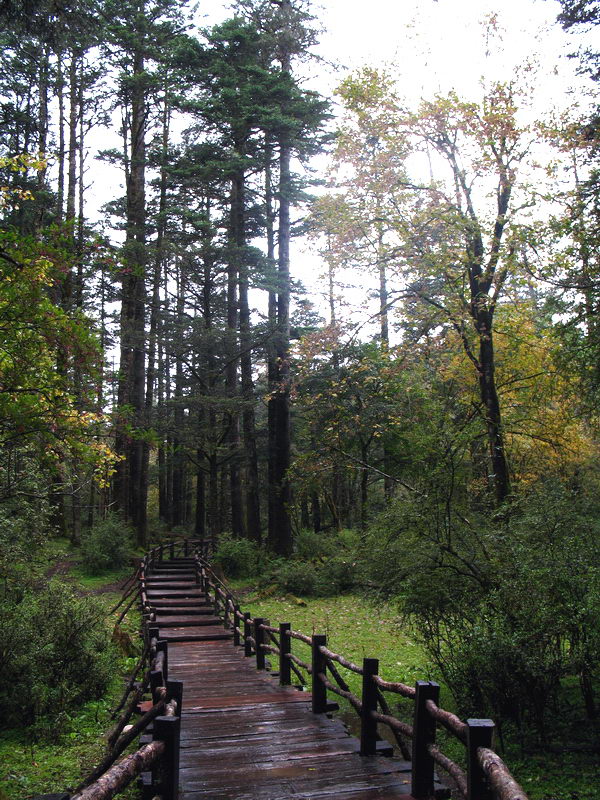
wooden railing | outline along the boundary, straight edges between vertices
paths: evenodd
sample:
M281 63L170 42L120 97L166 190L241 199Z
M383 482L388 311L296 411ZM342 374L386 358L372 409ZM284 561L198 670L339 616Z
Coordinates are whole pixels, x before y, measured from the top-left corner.
M143 797L161 800L176 800L178 795L180 730L183 684L168 678L168 643L160 640L158 628L152 627L153 617L148 604L145 581L147 572L151 565L168 555L172 558L178 552L187 554L193 551L208 554L211 545L183 540L156 547L148 553L138 568L125 585L121 599L112 612L123 606L119 622L140 595L142 606L142 634L144 642L143 652L132 674L113 716L123 712L108 737L108 750L104 759L75 790L70 800L107 800L121 793L134 779L143 777ZM152 704L133 726L128 723L148 692L152 695ZM117 759L140 736L140 748L117 763ZM138 682L137 677L143 670L143 677ZM152 734L145 733L152 724Z
M328 692L345 699L360 717L360 754L374 755L387 749L378 732L378 725L388 726L403 758L411 761L411 795L416 798L428 798L434 795L434 770L436 766L447 772L459 795L467 800L527 800L527 796L493 748L494 724L490 719L469 719L465 722L439 706L439 685L432 681L419 681L412 687L400 682L387 681L379 675L379 663L377 658L364 658L361 666L330 650L325 635L308 635L292 629L290 623L283 622L274 627L265 618L253 618L249 612L243 612L233 592L214 574L203 552L196 555L196 579L203 591L212 596L216 611L222 617L225 628L233 629L233 645L243 646L246 657L255 657L257 670L267 669L267 656L277 658L280 685L292 685L292 675L298 680L300 688L306 686L311 689L313 713L322 713L336 709L338 705L328 702ZM436 742L436 733L441 727L465 747L466 771L441 751ZM392 715L388 700L390 695L408 698L413 702L412 725ZM346 670L361 677L361 696L354 695L340 670ZM292 642L299 642L310 650L306 661L292 651Z

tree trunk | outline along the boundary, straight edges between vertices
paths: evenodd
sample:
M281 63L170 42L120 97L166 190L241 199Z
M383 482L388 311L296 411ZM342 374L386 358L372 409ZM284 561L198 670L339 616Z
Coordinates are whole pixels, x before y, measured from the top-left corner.
M185 414L184 416L183 355L184 306L186 286L186 277L183 264L179 264L179 271L177 293L176 320L175 328L176 335L174 414L173 453L173 486L172 509L172 526L181 526L185 519L185 455L183 433Z
M239 176L235 176L232 182L229 240L229 251L227 285L227 303L228 363L226 369L226 387L229 400L229 414L225 424L228 425L229 433L228 438L230 454L229 475L231 519L231 529L234 536L239 537L244 535L242 492L238 459L240 446L239 423L239 414L236 403L238 391L238 339L237 334L238 312L238 249L236 239L236 229L239 212L238 207L243 201L243 194L240 198Z
M319 495L316 491L311 494L311 504L313 527L313 531L318 534L321 530L322 523L321 520L321 511Z
M144 58L141 42L137 42L132 55L133 67L131 99L130 159L126 192L127 230L125 248L126 273L123 278L121 322L121 354L119 376L118 405L121 410L126 406L130 411L130 419L121 419L116 436L117 452L126 454L126 460L121 463L116 475L116 497L118 506L135 525L138 544L143 547L146 543L146 508L141 485L143 445L139 435L126 433L127 422L135 430L143 429L145 408L145 278L146 256L145 248L146 234L145 170L146 157L145 146L146 102L144 82ZM141 0L139 11L144 12Z
M287 473L290 465L290 447L291 431L289 397L289 322L290 288L289 255L290 242L291 148L289 142L283 139L280 143L279 222L279 234L278 267L279 289L277 308L277 331L275 339L275 346L277 362L277 384L270 400L273 405L273 410L275 447L273 457L273 476L274 494L272 506L273 522L269 527L274 538L271 544L276 553L280 555L290 555L292 551L292 533L289 509L290 503L290 487Z
M267 540L273 547L277 538L276 523L276 507L277 487L275 478L276 436L277 432L276 415L277 405L271 400L276 389L278 376L275 340L277 333L277 294L275 289L276 277L275 242L275 214L273 206L272 173L273 149L271 143L267 142L265 148L265 204L267 255L267 263L271 279L268 296L268 313L269 335L266 348L267 362L267 373L269 400L267 406L268 439L267 444L268 469L267 486L268 508L268 527Z
M246 530L248 538L260 543L261 534L258 461L257 454L254 405L255 401L252 373L252 350L249 303L248 299L249 281L246 246L245 224L244 175L241 171L234 177L232 191L232 210L231 210L234 245L238 263L240 352L241 386L243 403L242 422L245 456L245 486Z
M510 482L502 429L500 406L495 381L495 368L491 314L482 309L478 314L476 325L479 336L479 363L480 367L479 380L480 394L485 413L490 464L490 470L488 476L489 485L495 495L496 502L499 506L510 493Z
M64 210L64 191L65 169L65 144L64 121L64 78L62 70L62 64L63 52L57 53L57 69L56 88L59 114L58 123L59 140L58 145L58 166L57 189L56 212L57 220L62 221Z

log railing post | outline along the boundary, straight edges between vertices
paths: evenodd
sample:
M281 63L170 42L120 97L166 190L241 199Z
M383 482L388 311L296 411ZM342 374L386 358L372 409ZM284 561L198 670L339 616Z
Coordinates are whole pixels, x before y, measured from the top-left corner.
M158 640L157 645L157 654L162 651L164 654L163 668L163 672L165 683L168 679L168 644L167 640Z
M372 716L372 712L377 711L378 698L377 687L373 679L378 673L379 660L371 658L363 658L362 695L361 725L360 734L360 755L365 756L375 755L377 751L377 722Z
M291 636L288 634L291 629L291 623L279 623L280 654L279 661L279 679L280 685L291 685L291 659L288 657L291 652Z
M226 593L224 601L224 614L223 625L225 629L229 629L231 627L230 622L230 602L233 599L229 593Z
M250 641L250 637L252 636L252 629L251 616L250 612L244 612L244 655L248 657L253 655L252 645Z
M153 728L153 735L155 740L165 741L165 751L160 763L159 774L160 774L159 785L155 790L163 800L178 800L180 744L180 734L181 716L160 716L155 718Z
M158 640L156 648L156 655L160 652L164 653L163 665L161 669L152 669L150 672L150 690L152 695L153 703L156 704L159 699L158 691L161 687L165 686L168 678L168 665L167 661L168 657L167 642L163 640Z
M238 604L234 604L232 615L233 619L233 645L237 647L240 645L240 638L239 629L241 624L238 615L240 609Z
M167 701L175 700L177 703L177 716L181 716L183 696L183 690L184 686L183 681L177 680L169 680L166 682L167 696Z
M439 686L436 682L417 681L415 698L412 747L412 783L411 794L416 798L428 798L433 795L434 783L434 762L428 750L428 745L435 743L436 729L435 721L428 712L426 705L427 700L431 699L437 704L439 700Z
M255 618L254 623L254 636L255 644L256 668L263 671L266 667L265 662L265 653L261 645L265 643L265 631L260 627L262 624L269 623L263 618Z
M176 543L172 542L169 545L169 550L170 558L172 561L175 557L175 544Z
M318 677L319 673L326 674L326 657L320 652L320 647L326 647L327 639L325 635L321 635L313 634L312 639L312 709L313 713L323 713L327 711L327 693L325 685Z
M495 727L493 721L488 719L467 719L468 728L467 739L467 777L468 787L467 800L491 800L492 796L486 777L481 767L476 751L481 747L492 748Z

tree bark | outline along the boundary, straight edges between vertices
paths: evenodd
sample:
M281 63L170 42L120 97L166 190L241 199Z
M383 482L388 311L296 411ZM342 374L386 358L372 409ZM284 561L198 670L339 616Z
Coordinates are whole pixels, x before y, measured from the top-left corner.
M239 315L240 345L241 390L243 403L242 422L245 456L245 485L246 533L250 539L260 543L261 535L259 488L259 480L254 407L255 400L252 373L252 350L250 313L248 297L249 279L246 249L245 218L245 175L240 171L234 178L232 196L232 220L234 245L238 263Z
M229 410L227 423L229 430L228 440L230 453L229 478L231 521L231 529L234 536L239 537L244 535L242 492L238 459L240 446L239 423L239 414L236 401L238 394L238 369L239 355L237 331L238 325L238 249L236 237L236 231L239 224L240 206L243 202L243 195L240 191L240 183L239 174L232 179L229 236L229 251L227 285L227 326L229 346L228 351L228 363L226 369L226 387L229 400Z
M269 528L273 537L271 544L275 552L281 555L290 555L292 551L292 533L289 509L290 503L290 486L287 473L290 465L290 450L291 430L289 396L290 369L289 364L289 345L290 325L289 321L290 289L289 252L290 242L291 146L287 140L282 139L280 143L279 221L278 254L278 277L277 328L275 339L275 349L277 361L277 383L269 401L273 406L272 411L274 424L273 483L273 496L272 507L273 521Z
M143 442L135 432L143 428L145 408L145 320L146 218L145 181L146 150L145 141L146 117L146 99L144 61L142 42L135 39L132 61L130 155L126 191L126 218L127 228L125 248L126 273L123 277L121 323L121 352L119 378L118 405L122 416L126 407L128 419L122 417L117 430L116 441L117 452L126 454L126 460L120 464L115 477L117 504L127 518L131 519L136 529L137 542L141 547L146 545L146 508L141 488L142 470ZM137 11L141 15L144 11L144 0L140 0ZM134 430L133 436L127 432L127 422Z

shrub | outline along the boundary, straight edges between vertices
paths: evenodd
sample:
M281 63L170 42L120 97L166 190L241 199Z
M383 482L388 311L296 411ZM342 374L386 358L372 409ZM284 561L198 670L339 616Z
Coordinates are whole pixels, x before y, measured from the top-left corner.
M317 585L317 573L314 565L310 563L293 560L281 563L273 576L275 581L282 591L297 595L314 595Z
M335 537L329 534L321 532L317 533L308 529L301 529L295 537L294 548L296 558L303 560L310 560L333 555L336 551L337 547Z
M18 583L25 580L40 560L40 553L43 546L48 540L50 529L50 508L47 500L17 496L18 497L5 499L0 506L0 579ZM35 483L32 492L44 492Z
M353 588L357 585L357 580L356 565L350 556L346 557L338 556L327 560L318 569L316 575L316 593L320 596L331 596L346 592Z
M220 565L226 576L233 578L244 578L256 576L259 571L263 554L261 548L254 542L246 538L237 539L225 534L220 537L217 548L212 559L213 563Z
M47 720L47 729L59 733L69 711L86 701L100 697L108 684L113 669L114 653L104 621L104 610L94 599L77 597L63 584L53 581L45 588L28 589L24 593L5 596L0 621L0 705L3 709L2 725L7 726L36 724L39 728Z
M131 529L125 525L119 515L111 514L82 533L81 544L82 566L85 572L91 575L96 575L111 569L116 569L126 566L129 560L132 535Z
M597 546L600 529L596 499L546 481L491 515L455 513L450 504L439 506L434 497L400 500L369 531L361 556L368 579L386 593L399 595L424 644L455 697L461 713L473 716L489 715L512 722L521 730L533 728L543 740L549 707L559 701L562 678L578 675L589 716L600 657L600 604L597 597L600 584L600 558Z

